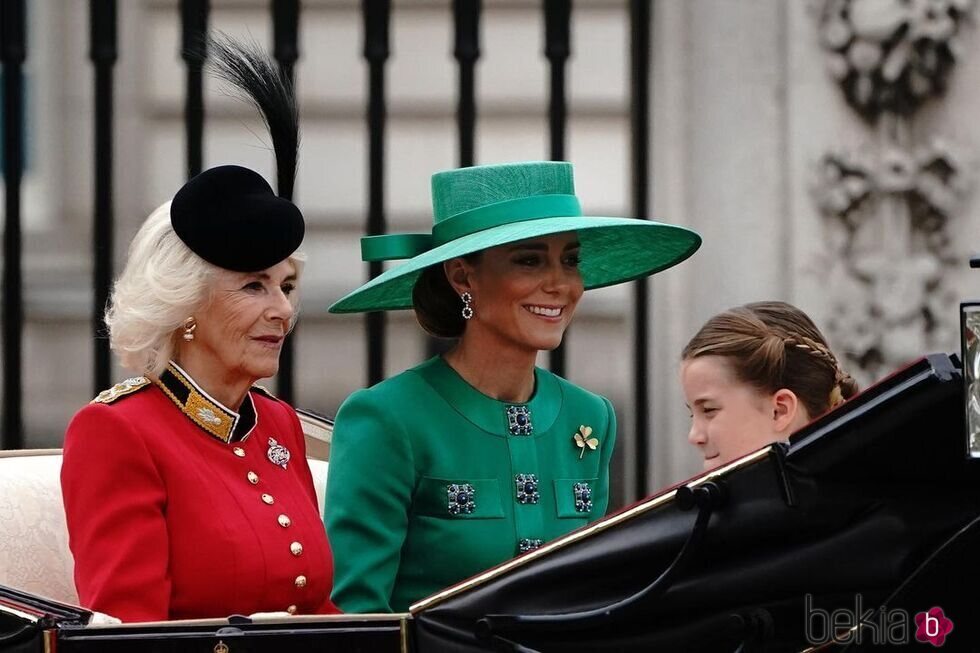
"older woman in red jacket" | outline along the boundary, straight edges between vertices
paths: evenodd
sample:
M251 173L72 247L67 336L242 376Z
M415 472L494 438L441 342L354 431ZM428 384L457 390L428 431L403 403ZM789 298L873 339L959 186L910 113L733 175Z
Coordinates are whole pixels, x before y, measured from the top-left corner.
M305 231L298 207L277 195L259 174L239 166L222 166L202 172L148 218L132 242L124 271L115 284L106 320L112 345L123 365L142 374L100 394L73 418L65 438L62 484L79 600L86 607L129 621L214 617L253 612L325 613L337 611L329 599L332 583L332 555L320 518L300 425L293 408L253 384L276 373L281 349L294 321L302 262L296 252ZM253 65L239 67L247 74L258 71L251 83L269 85L287 110L293 97L268 63L252 53L216 49L220 57L252 57ZM280 191L295 169L295 145L292 165L280 166Z

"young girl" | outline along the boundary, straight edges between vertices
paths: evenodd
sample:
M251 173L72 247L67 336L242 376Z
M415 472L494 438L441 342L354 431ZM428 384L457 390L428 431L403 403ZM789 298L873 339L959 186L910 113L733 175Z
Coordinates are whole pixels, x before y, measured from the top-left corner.
M787 440L792 433L857 393L858 387L853 378L843 371L825 339L809 317L797 308L784 302L758 302L730 309L709 319L687 345L682 352L681 377L686 402L693 418L688 440L703 454L705 469L713 469L773 442Z

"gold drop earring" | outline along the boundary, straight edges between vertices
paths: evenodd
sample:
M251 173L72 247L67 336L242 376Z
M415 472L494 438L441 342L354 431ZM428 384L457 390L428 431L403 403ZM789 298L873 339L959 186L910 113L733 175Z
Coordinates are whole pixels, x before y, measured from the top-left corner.
M184 341L189 342L195 340L194 332L197 328L197 324L195 318L191 316L186 319L183 324L183 330L182 337Z

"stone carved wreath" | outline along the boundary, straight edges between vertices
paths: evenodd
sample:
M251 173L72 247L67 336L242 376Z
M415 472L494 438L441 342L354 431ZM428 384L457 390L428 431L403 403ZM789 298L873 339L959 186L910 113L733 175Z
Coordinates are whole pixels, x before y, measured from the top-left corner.
M821 43L828 52L830 70L842 87L849 103L865 119L873 121L884 111L908 117L926 100L943 92L951 68L961 55L962 47L958 38L962 23L970 18L975 0L826 0L820 18Z
M933 135L920 144L913 143L911 124L915 111L927 100L942 95L954 63L962 56L961 27L972 18L975 0L822 0L819 6L820 41L827 53L829 70L838 81L848 103L872 129L873 146L863 153L826 153L820 160L813 188L816 204L830 224L830 237L821 267L828 288L833 288L828 333L863 383L870 382L910 358L932 349L946 349L955 343L955 293L945 284L946 272L959 261L947 228L969 184L957 149Z

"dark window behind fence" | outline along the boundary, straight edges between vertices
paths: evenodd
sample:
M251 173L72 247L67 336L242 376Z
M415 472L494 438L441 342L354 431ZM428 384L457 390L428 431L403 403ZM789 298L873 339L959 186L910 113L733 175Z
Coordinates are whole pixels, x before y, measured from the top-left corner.
M3 315L3 414L0 447L19 448L24 445L22 335L25 321L22 285L21 185L23 149L23 64L29 55L24 0L3 0L0 52L3 74L3 173L5 188L2 303ZM92 332L95 351L93 377L96 390L111 384L110 356L103 317L114 271L112 257L115 230L113 211L113 72L118 58L128 56L118 48L117 0L91 0L89 7L89 51L95 91L93 221ZM391 54L390 34L393 17L391 0L362 0L363 57L367 65L368 89L366 106L368 186L364 233L381 234L387 231L385 200L386 114L386 65ZM634 215L647 216L649 206L649 77L652 6L648 0L629 1L630 41L631 207ZM209 28L210 4L204 0L180 0L174 19L180 21L180 42L175 44L185 68L184 121L187 177L202 171L205 118L203 71L207 55L204 36ZM451 52L457 67L456 124L459 166L477 164L476 133L479 104L476 91L477 64L481 56L480 36L483 8L481 0L451 0L453 39ZM573 45L571 38L574 17L571 0L542 0L540 54L547 62L548 149L541 158L565 160L568 119L566 71ZM646 494L650 435L648 339L650 335L647 281L642 279L634 284L633 411L635 424L634 497ZM295 82L295 66L301 65L299 36L302 19L299 0L275 0L269 3L272 25L272 52L284 76ZM386 316L377 311L364 316L367 353L365 378L372 384L385 377ZM289 401L293 397L294 361L291 346L284 351L277 391ZM551 368L561 375L567 371L564 345L550 355ZM366 272L373 277L382 271L381 263L369 263ZM429 351L438 351L438 345L430 344Z

